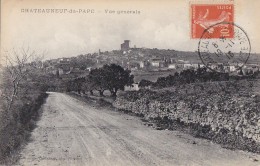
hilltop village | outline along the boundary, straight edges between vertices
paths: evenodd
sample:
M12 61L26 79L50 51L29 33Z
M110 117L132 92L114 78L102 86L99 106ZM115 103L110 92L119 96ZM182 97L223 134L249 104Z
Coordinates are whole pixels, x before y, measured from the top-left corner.
M152 77L145 77L147 80L154 81L157 79L156 75L164 75L173 73L177 71L181 71L187 69L196 69L201 68L205 66L200 59L197 52L188 52L166 49L148 48L144 48L130 47L130 40L126 40L120 45L121 49L120 50L106 51L101 51L101 48L97 53L92 53L84 54L69 58L64 58L52 59L37 63L38 68L43 68L46 73L52 74L63 79L70 79L78 77L87 75L93 68L97 68L101 67L105 64L117 64L123 67L123 68L131 70L133 74L137 76L135 82L139 82L138 76L144 76L148 74L154 73ZM242 70L243 76L253 72L259 71L259 62L255 61L253 62L249 62L245 64ZM221 69L224 72L236 71L238 64L235 63L229 64L218 63L211 66L211 68Z

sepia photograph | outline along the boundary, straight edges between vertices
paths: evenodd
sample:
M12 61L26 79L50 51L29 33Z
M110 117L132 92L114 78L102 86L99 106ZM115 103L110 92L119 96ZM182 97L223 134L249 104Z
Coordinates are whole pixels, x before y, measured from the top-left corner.
M7 166L260 166L260 30L260 1L254 0L110 0L0 0L0 151L0 165Z

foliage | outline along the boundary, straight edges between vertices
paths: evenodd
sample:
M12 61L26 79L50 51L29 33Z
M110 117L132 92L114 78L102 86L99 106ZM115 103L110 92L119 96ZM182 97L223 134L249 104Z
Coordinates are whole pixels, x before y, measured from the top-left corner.
M142 88L147 87L152 85L154 83L151 81L142 79L139 83L138 86Z
M124 90L124 86L128 85L129 86L133 84L133 75L131 75L129 70L126 70L120 66L115 64L110 64L112 65L104 65L103 67L94 69L90 71L90 72L87 77L82 78L78 78L71 80L67 82L67 91L77 91L78 93L88 91L89 91L92 95L94 90L99 91L100 95L103 96L103 92L106 90L110 91L112 96L116 96L118 90Z
M112 96L116 96L117 91L120 90L124 90L124 86L130 86L134 83L133 80L134 76L129 74L132 72L129 70L124 70L121 66L114 64L110 64L112 65L104 65L103 68L104 73L104 77L102 77L103 84L104 88L109 90L111 92Z
M184 84L187 84L199 82L203 82L222 81L237 80L248 79L252 79L257 78L257 77L259 73L254 73L253 75L245 76L234 75L230 75L227 73L221 73L212 71L208 71L206 67L202 67L204 68L199 68L196 70L192 69L188 69L184 70L179 73L177 71L174 75L170 75L166 77L159 77L155 83L153 85L154 87L161 88L167 87L176 86Z
M106 71L102 68L98 68L91 70L91 71L88 76L87 82L85 83L92 85L90 88L89 86L90 90L95 90L99 91L100 95L103 96L103 92L107 89L106 86Z
M90 66L94 66L95 62L94 63L93 59L89 59L88 57L83 55L79 55L79 56L72 58L71 59L71 66L76 67L74 68L79 68L80 70L84 70L88 67Z
M159 89L150 90L146 89L142 89L138 91L131 91L124 94L122 94L126 100L131 101L135 101L143 97L147 98L147 101L150 101L156 99L157 101L164 102L172 101L177 100L186 100L195 101L194 98L197 100L199 96L204 97L202 96L207 96L215 94L223 96L224 97L220 97L224 100L227 97L233 94L235 94L241 96L250 96L250 94L254 92L253 91L252 86L255 86L254 81L242 80L238 80L240 81L231 81L213 82L209 82L201 83L199 82L191 84L183 84L177 85L173 87L164 88L163 90Z
M40 107L47 95L45 92L47 90L48 78L39 67L38 64L41 64L40 60L44 56L28 49L23 48L16 50L14 49L6 53L6 63L4 67L0 71L1 76L0 89L0 164L6 159L8 159L9 155L19 147L25 140L28 136L28 134L34 124L33 120L36 120L39 115L38 111Z

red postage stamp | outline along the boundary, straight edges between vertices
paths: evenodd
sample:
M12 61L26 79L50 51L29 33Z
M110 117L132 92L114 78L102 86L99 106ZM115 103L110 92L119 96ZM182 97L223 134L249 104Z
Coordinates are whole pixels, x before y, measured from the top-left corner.
M193 39L206 38L219 38L223 37L228 38L233 38L234 34L234 29L232 24L220 24L223 23L233 23L234 21L234 5L232 4L191 4L191 36ZM206 32L209 35L201 35Z

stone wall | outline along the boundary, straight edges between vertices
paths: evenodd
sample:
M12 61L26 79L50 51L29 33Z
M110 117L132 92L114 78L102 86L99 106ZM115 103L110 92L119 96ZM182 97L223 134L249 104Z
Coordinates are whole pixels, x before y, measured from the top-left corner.
M127 110L139 114L143 114L146 119L159 117L164 118L165 116L172 120L179 120L187 124L194 123L198 123L203 126L208 125L213 132L217 133L224 129L230 133L235 134L239 134L246 138L253 139L256 143L260 143L260 109L257 97L256 95L247 96L231 95L222 95L214 94L206 96L205 95L189 96L190 100L182 99L167 101L166 102L158 100L155 98L151 100L148 96L143 94L139 94L139 98L134 101L128 100L124 96L120 96L114 101L113 106L119 109Z

